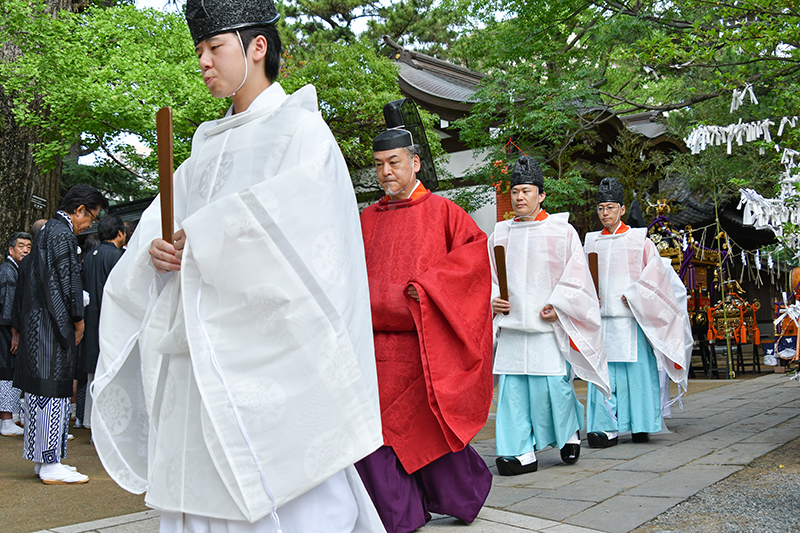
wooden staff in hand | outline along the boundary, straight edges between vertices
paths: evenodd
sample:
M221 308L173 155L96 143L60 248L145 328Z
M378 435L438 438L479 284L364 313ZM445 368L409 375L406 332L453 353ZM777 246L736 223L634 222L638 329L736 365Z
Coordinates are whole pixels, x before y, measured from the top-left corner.
M508 315L510 310L507 279L507 273L505 257L505 250L503 246L499 245L494 247L495 260L497 271L498 283L500 292L500 296L492 301L492 306L494 313Z
M173 175L173 126L172 111L170 107L162 107L157 113L156 117L157 133L157 149L162 231L162 239L168 242L173 242L173 185L172 181Z
M185 234L182 229L173 234L174 222L173 195L173 129L172 110L168 107L163 107L156 114L157 138L157 146L162 235L162 239L156 239L151 243L150 254L154 265L159 272L163 273L180 270L180 266L183 249L185 245Z

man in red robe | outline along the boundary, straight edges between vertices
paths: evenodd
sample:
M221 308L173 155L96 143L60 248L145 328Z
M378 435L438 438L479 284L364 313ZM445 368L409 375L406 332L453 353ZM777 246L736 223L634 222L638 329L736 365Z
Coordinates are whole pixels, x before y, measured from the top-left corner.
M453 202L430 193L415 176L420 169L419 147L414 145L410 131L390 128L372 141L378 179L387 196L363 211L361 220L366 252L383 429L384 446L355 465L389 533L407 533L424 525L434 512L473 522L489 493L492 476L482 458L467 444L487 421L493 388L491 369L492 330L490 300L491 278L485 235L465 212Z

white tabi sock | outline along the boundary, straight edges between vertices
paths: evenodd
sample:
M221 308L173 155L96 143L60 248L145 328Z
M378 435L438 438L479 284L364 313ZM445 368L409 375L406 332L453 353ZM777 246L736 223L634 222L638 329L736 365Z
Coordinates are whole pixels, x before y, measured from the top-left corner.
M525 466L534 463L536 459L534 450L531 451L516 457L522 466Z
M613 439L619 436L617 431L606 431L604 432L609 440Z
M567 440L567 444L580 444L580 439L578 430Z
M23 429L18 426L10 419L4 419L0 425L0 433L4 436L19 436L23 435Z

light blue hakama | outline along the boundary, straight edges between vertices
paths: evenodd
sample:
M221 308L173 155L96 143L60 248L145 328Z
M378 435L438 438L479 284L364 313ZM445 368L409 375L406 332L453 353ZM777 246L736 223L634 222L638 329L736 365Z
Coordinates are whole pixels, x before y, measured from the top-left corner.
M641 328L637 324L637 361L629 363L619 362L609 362L608 367L612 396L611 400L605 400L602 394L589 382L587 389L587 432L611 431L641 433L656 433L662 429L662 421L660 391L657 362L652 349ZM615 421L611 413L616 417Z
M583 406L578 400L569 377L569 368L565 376L540 376L499 374L498 401L496 420L496 451L498 456L518 456L534 449L538 451L549 446L560 448L564 446L569 438L582 427L584 412Z

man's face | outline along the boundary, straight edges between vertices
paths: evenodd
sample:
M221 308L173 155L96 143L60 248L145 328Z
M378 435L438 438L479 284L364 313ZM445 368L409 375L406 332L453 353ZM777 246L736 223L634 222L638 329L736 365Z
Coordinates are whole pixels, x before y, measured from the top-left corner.
M600 221L607 230L611 231L615 229L625 211L625 206L621 206L619 203L613 202L603 202L597 205L597 210Z
M406 198L410 195L416 173L420 171L420 159L416 154L410 159L408 150L401 148L390 150L374 152L374 159L379 183L386 193L396 199Z
M94 222L98 220L101 209L99 207L91 210L82 205L76 209L75 214L72 218L73 226L73 232L77 235L89 228Z
M203 79L212 96L216 98L224 98L229 96L238 89L245 77L245 63L240 42L235 33L223 33L204 40L196 45L196 51Z
M17 239L16 243L13 247L9 247L8 253L15 262L19 263L24 257L30 253L31 249L31 241L27 239Z
M527 216L535 217L538 213L542 203L546 196L544 192L539 193L538 186L530 184L520 184L512 187L511 192L512 207L513 207L518 216L528 217Z

